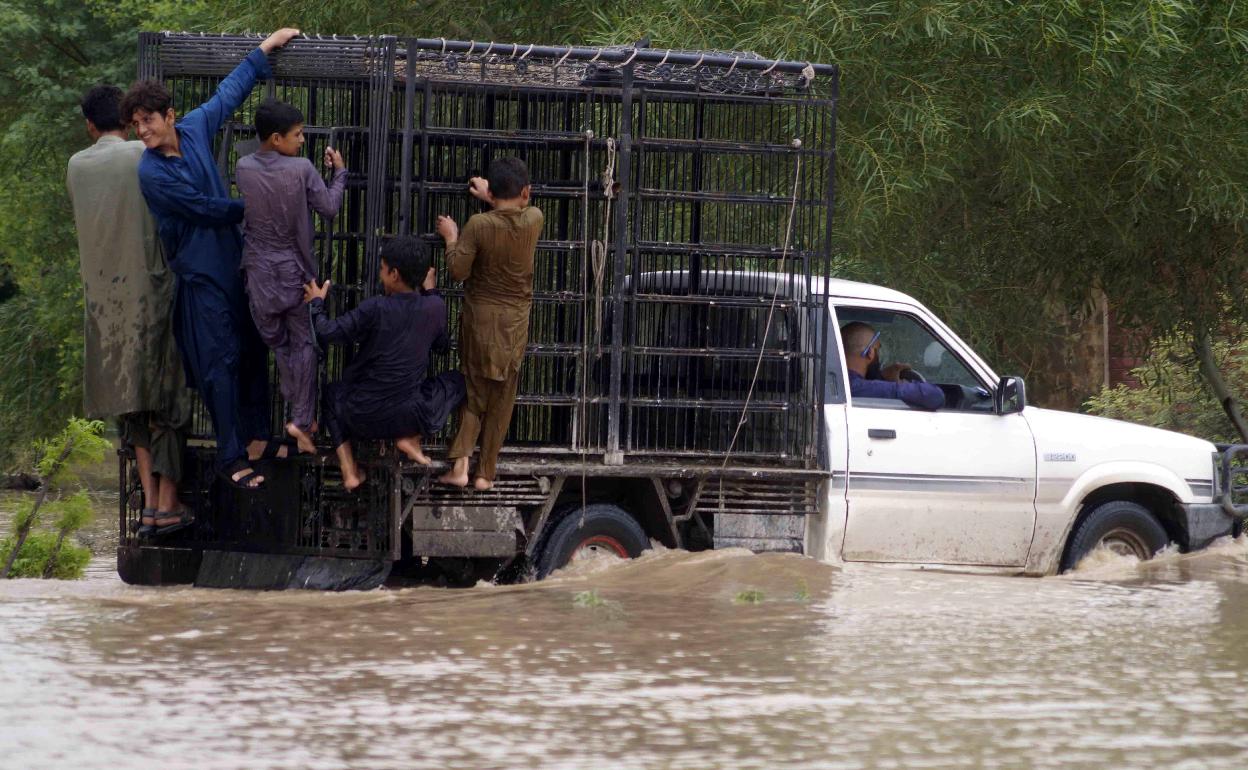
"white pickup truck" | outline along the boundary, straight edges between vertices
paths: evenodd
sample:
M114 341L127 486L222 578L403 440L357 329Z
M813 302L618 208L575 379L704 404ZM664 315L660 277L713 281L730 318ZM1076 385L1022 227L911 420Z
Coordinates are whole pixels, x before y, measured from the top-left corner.
M1233 461L1245 448L1219 449L1208 441L1160 429L1026 405L1022 379L998 376L974 351L923 305L900 291L836 279L828 284L830 323L825 423L828 468L832 473L817 516L807 521L805 551L824 560L922 565L949 565L1001 573L1039 575L1068 570L1098 545L1145 559L1172 541L1189 550L1205 546L1215 537L1236 533L1248 507L1232 504ZM909 364L923 380L941 386L946 405L934 411L911 407L898 399L856 398L849 392L839 328L852 321L866 322L880 333L882 362Z

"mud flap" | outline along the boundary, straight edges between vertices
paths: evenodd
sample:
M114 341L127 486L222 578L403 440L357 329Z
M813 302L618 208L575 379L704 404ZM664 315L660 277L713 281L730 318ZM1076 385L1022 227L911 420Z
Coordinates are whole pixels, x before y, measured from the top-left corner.
M317 590L369 590L379 587L389 575L392 562L385 560L340 558L205 550L194 584L198 587L279 590L295 588Z

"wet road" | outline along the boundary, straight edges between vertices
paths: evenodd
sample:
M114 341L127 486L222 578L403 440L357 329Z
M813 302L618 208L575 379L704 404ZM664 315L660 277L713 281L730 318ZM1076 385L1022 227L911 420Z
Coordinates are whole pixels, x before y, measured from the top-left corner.
M1071 576L1045 579L1005 578L823 565L795 556L665 552L615 566L583 565L543 584L458 590L417 588L353 594L261 593L125 586L116 579L103 525L91 574L81 582L12 581L0 585L0 768L104 768L567 768L1146 767L1241 768L1248 765L1243 669L1248 659L1248 542L1225 544L1199 555L1167 555L1142 566L1110 557Z

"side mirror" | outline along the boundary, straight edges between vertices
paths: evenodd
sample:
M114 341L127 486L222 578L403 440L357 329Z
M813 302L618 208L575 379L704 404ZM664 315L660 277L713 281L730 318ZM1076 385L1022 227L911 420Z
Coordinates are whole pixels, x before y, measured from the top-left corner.
M1025 389L1025 384L1022 377L1012 376L1001 377L993 396L994 402L994 412L999 415L1021 413L1026 406Z

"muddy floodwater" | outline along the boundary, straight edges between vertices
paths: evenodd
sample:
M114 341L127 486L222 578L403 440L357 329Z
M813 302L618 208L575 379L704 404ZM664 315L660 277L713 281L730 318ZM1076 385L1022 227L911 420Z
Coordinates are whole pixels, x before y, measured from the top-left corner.
M1144 565L1106 557L1068 577L1025 579L824 565L797 556L666 552L611 566L589 563L540 584L462 589L412 588L346 594L245 592L125 586L114 574L108 520L88 532L97 554L87 578L80 582L10 581L0 585L0 768L627 768L1248 767L1248 695L1243 670L1248 660L1248 542L1227 542L1201 555L1166 555Z

